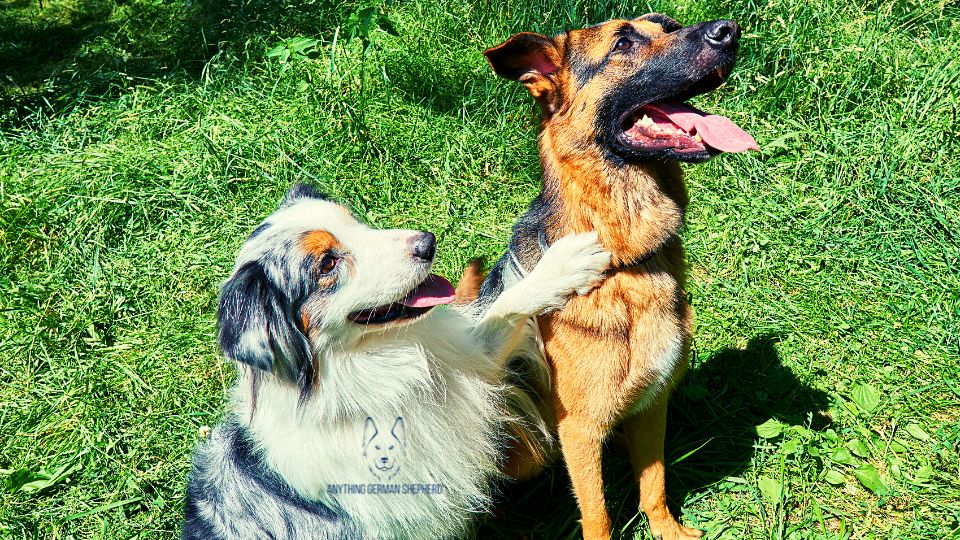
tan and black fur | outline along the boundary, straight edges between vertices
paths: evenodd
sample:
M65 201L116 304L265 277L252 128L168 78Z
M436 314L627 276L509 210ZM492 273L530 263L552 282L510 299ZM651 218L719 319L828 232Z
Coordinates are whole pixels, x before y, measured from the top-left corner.
M523 83L543 108L540 148L544 188L515 226L508 251L484 280L479 296L497 296L501 290L500 275L508 266L531 270L545 248L565 234L595 230L602 245L612 253L614 267L606 281L589 295L572 299L563 309L538 319L551 369L552 381L538 381L546 389L543 416L552 418L582 515L583 536L590 539L610 537L611 525L606 508L601 472L602 441L622 424L639 488L641 509L647 514L654 537L668 539L700 537L700 531L680 525L667 507L664 488L664 437L668 394L686 370L694 315L684 296L685 262L679 235L688 201L678 161L702 161L711 158L710 151L680 155L669 151L649 152L623 144L619 132L627 115L639 105L662 99L682 100L715 87L724 81L734 63L739 29L733 21L717 21L684 27L664 15L650 14L631 20L618 20L552 37L521 32L484 53L498 75ZM528 476L539 470L550 457L527 453L519 444L507 468L514 477Z

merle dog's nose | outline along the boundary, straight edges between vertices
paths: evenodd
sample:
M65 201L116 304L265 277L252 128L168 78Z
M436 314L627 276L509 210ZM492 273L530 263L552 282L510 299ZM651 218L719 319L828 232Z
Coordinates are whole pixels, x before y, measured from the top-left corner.
M714 47L719 48L726 47L736 43L740 35L740 29L737 23L731 20L717 20L708 24L704 31L704 38L707 43Z
M388 459L387 457L381 457L381 462L385 464L386 462L387 464Z
M429 262L433 260L436 252L436 239L434 234L429 232L425 232L415 237L411 241L412 255L416 258Z

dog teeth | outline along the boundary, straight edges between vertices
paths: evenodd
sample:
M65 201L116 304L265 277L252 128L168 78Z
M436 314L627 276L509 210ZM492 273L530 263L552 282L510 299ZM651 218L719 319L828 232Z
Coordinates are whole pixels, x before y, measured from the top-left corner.
M640 125L644 127L648 127L655 124L654 123L651 118L650 120L649 115L644 115L639 122L639 126Z
M693 137L693 140L699 143L702 143L702 138L699 134L695 134Z

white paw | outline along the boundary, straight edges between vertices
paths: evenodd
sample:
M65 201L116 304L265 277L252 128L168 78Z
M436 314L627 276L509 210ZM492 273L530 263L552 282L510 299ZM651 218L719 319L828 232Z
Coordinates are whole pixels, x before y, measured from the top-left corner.
M597 286L603 278L603 272L610 267L611 254L597 243L596 231L565 236L548 248L530 276L552 290L552 295L562 299L574 293L583 295Z

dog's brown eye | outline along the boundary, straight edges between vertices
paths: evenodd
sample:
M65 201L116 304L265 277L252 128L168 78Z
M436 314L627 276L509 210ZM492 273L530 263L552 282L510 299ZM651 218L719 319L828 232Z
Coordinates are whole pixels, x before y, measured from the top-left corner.
M318 266L319 274L325 275L331 273L335 268L339 259L333 255L327 254L321 260Z
M628 50L632 47L633 43L630 39L625 37L621 37L615 44L614 49L616 51L624 51Z

